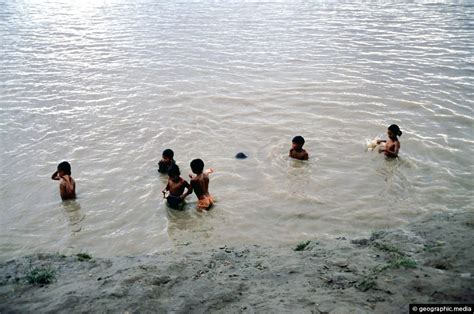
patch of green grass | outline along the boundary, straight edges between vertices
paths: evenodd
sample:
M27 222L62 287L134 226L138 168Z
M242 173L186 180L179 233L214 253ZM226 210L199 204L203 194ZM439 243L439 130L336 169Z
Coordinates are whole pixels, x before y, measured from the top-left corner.
M48 284L55 280L55 271L50 268L42 268L36 267L30 271L26 276L26 281L27 279L28 283L35 284Z
M382 251L389 253L393 253L399 255L404 255L404 253L402 252L397 248L388 244L384 243L377 242L373 244L376 248Z
M386 270L390 269L391 267L391 265L389 264L381 264L379 265L378 265L372 269L371 273L376 274L384 272Z
M363 291L367 291L367 290L375 288L377 285L375 278L372 274L370 274L366 276L358 283L357 283L355 287L360 290Z
M431 244L428 244L424 245L423 251L430 252L436 251L437 250L437 246Z
M91 255L90 255L87 253L79 253L75 255L78 257L79 261L83 261L90 260L92 259Z
M390 260L389 264L391 269L395 269L400 267L411 268L416 268L417 264L416 261L415 261L404 256L394 259Z
M302 251L306 250L311 242L310 240L306 240L308 241L303 241L298 244L294 250L295 251Z
M376 287L376 276L381 273L388 270L397 269L401 267L410 268L416 268L417 262L407 257L404 252L395 247L388 244L382 243L375 243L374 246L378 249L385 252L390 254L390 258L386 264L382 264L375 267L366 275L362 279L355 287L363 292Z

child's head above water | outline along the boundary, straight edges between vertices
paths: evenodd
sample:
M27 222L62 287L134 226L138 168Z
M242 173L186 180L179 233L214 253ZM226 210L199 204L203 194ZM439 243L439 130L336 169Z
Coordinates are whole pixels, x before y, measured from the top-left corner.
M168 172L168 176L171 178L177 178L181 175L179 167L176 165L174 164L170 166Z
M58 164L57 168L58 172L63 172L65 176L66 175L71 175L71 165L66 161L64 161L59 164Z
M301 148L302 148L305 142L304 138L301 136L295 136L292 140L292 145L294 149Z
M193 172L193 173L198 174L202 173L204 168L204 162L200 159L195 159L191 161L190 166Z
M165 149L162 154L162 158L165 159L173 160L174 154L174 152L170 149Z
M398 125L394 124L393 124L388 127L388 133L389 137L392 137L397 138L397 136L401 136L402 135L402 131L400 129Z

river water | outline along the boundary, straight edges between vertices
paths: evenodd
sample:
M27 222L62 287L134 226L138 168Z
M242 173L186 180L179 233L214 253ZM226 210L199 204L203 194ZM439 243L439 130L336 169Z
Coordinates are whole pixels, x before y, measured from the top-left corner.
M474 7L466 2L369 3L325 2L201 2L145 1L0 0L0 257L4 258L41 251L69 253L87 252L95 256L150 254L165 250L242 244L285 245L312 238L366 235L375 230L399 226L436 211L473 210L473 141ZM212 211L202 214L195 212L196 196L189 196L185 212L168 209L161 198L167 177L158 174L156 164L165 148L173 149L184 178L188 177L190 160L200 158L216 172L211 175L210 190L217 202ZM366 140L384 133L393 122L402 128L400 159L387 160L376 152L366 151ZM70 161L79 199L61 203L57 182L49 179L61 160ZM294 135L304 135L311 160L302 162L287 159ZM233 158L240 151L250 156L243 161Z

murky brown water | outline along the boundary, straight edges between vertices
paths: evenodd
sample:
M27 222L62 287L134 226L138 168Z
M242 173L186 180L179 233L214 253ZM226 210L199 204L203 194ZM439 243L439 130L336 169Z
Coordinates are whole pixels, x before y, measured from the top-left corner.
M151 253L182 246L198 247L220 244L252 243L267 244L292 243L312 237L359 234L399 225L429 212L473 208L473 174L473 6L465 4L359 4L219 2L179 3L157 3L150 1L50 1L0 2L0 167L0 257L9 257L37 251L86 252L99 256ZM156 164L164 148L172 148L185 177L189 171L189 162L198 156L217 171L211 177L210 191L218 201L213 211L202 215L195 212L196 197L189 197L186 212L170 211L163 203L160 192L167 179L156 172ZM364 149L365 141L383 132L394 122L402 127L400 160L389 161ZM70 160L77 184L78 200L67 204L60 201L57 183L49 179L59 161ZM311 158L309 162L296 162L286 158L293 135L304 135ZM250 157L244 161L233 158L240 150Z

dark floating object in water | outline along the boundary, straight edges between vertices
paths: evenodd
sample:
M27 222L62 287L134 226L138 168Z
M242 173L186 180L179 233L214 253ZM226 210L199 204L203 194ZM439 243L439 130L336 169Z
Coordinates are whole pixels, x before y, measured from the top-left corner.
M236 154L235 158L240 159L246 159L247 157L247 155L243 154L245 153L240 152Z

